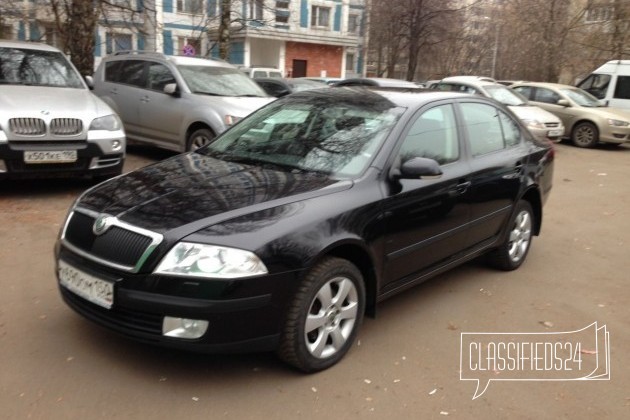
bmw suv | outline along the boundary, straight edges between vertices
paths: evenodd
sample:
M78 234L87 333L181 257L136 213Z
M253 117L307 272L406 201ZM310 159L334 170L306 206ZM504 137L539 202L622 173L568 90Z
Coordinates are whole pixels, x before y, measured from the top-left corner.
M221 60L181 56L169 56L159 53L140 51L122 51L103 58L94 76L94 92L117 111L122 118L129 140L179 152L194 150L208 143L216 136L253 111L275 99L270 97L253 81L234 66Z
M85 175L97 178L106 178L120 174L124 163L126 139L121 121L111 108L93 94L76 69L60 50L45 44L1 40L0 45L0 178L20 178Z

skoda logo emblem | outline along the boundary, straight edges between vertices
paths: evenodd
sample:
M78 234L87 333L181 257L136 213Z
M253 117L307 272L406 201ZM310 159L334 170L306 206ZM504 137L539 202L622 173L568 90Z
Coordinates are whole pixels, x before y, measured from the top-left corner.
M106 232L109 228L114 222L115 218L110 216L104 215L100 215L94 222L92 230L94 234L98 236Z

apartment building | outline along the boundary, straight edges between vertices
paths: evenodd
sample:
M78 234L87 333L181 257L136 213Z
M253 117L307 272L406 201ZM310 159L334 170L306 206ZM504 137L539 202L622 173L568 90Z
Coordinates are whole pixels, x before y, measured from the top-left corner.
M234 65L276 67L286 76L297 77L304 76L351 77L364 74L367 15L366 0L232 0L230 19L231 40L229 61ZM95 61L97 66L102 56L118 51L134 49L149 50L178 55L218 56L218 29L222 13L221 0L108 0L113 6L106 6L100 18L95 35ZM59 46L47 0L12 0L10 13L0 11L1 32L5 38L39 41Z

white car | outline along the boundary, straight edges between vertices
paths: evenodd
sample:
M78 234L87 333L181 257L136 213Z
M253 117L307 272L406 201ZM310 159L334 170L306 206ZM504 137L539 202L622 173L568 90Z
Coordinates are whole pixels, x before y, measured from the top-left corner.
M506 105L526 126L533 135L539 139L557 142L561 140L565 130L561 119L549 112L537 106L531 106L526 98L502 84L493 81L489 78L470 76L453 76L441 80L436 89L448 91L456 91L484 96L492 98Z
M0 178L19 178L86 175L102 179L121 174L125 157L126 139L121 120L111 108L92 93L76 69L61 51L45 44L9 41L0 41Z

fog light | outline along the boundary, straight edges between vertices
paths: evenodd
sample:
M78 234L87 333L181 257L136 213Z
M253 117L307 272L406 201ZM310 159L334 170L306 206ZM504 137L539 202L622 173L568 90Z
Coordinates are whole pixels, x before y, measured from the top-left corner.
M162 334L165 336L188 339L194 339L203 336L207 330L209 322L205 320L198 320L165 316L163 321Z
M111 147L112 151L117 151L121 150L122 146L122 142L119 140L112 140L111 143Z

